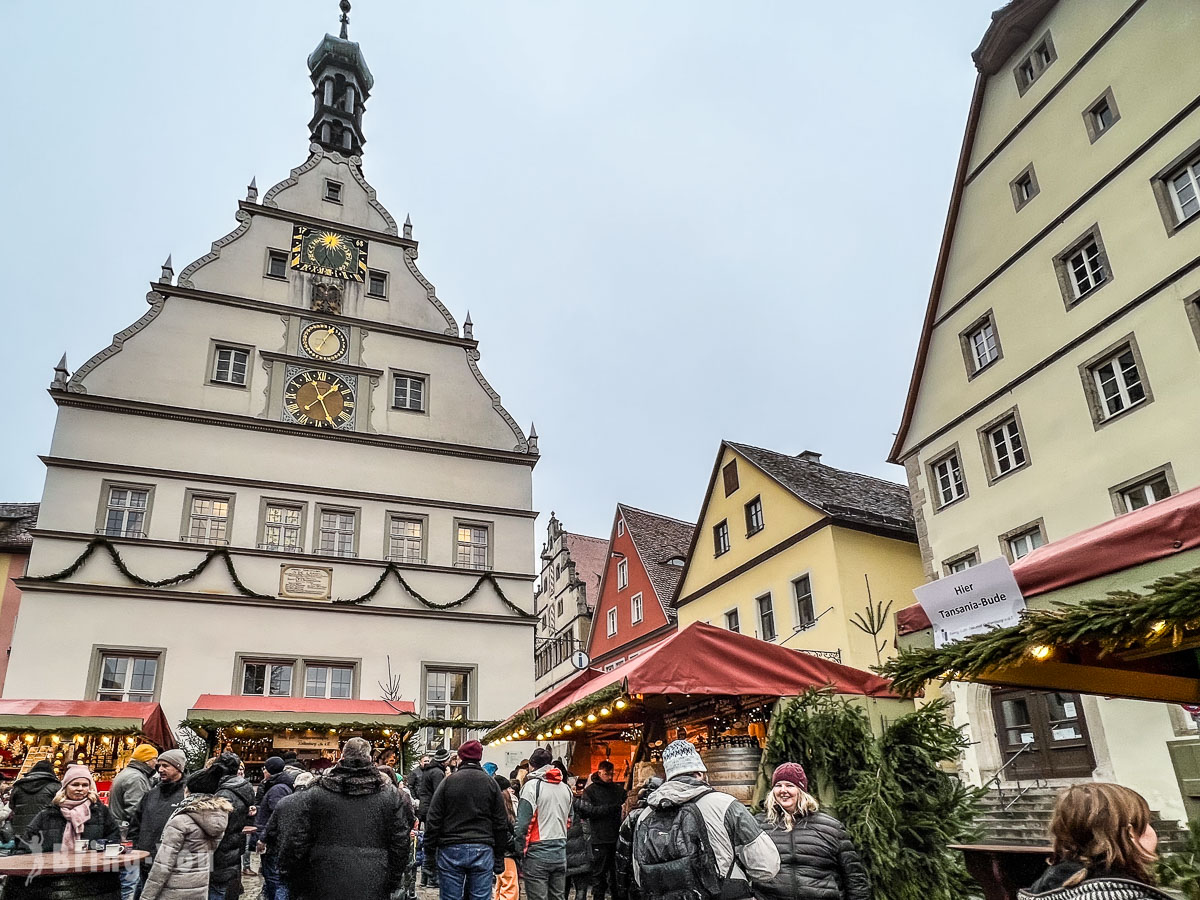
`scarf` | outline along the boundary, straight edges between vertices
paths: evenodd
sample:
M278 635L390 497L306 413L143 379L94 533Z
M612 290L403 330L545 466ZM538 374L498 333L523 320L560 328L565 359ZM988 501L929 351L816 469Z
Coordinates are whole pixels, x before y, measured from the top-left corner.
M91 798L86 796L80 800L74 801L65 799L59 804L59 808L65 820L65 826L62 841L63 849L69 852L74 850L76 841L82 838L83 831L91 816Z

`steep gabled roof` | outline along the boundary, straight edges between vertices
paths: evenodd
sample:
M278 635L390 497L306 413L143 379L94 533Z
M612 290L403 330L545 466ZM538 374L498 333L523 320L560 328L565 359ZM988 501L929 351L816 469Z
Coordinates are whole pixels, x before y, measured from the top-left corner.
M992 21L979 46L971 55L979 72L985 75L992 75L999 71L1016 50L1030 38L1037 27L1054 6L1058 0L1013 0L992 14Z
M675 611L671 601L683 570L682 566L667 564L670 559L686 559L695 529L693 524L619 503L618 510L650 580L658 600L668 618L674 621Z
M36 526L40 503L0 503L0 551L28 551L32 544L31 530Z
M792 456L740 443L724 442L806 503L838 522L879 527L900 532L915 542L916 534L910 497L905 486L870 476L838 469L806 456Z
M575 569L575 576L585 585L585 599L588 610L594 610L599 598L601 579L607 555L608 542L604 539L567 532L564 536L567 551Z

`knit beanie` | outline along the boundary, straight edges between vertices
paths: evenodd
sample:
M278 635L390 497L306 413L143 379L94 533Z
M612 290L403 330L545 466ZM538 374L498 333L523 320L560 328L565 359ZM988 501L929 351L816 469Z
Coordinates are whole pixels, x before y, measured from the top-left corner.
M683 740L675 740L669 744L663 752L663 761L665 776L668 781L678 776L699 772L706 772L707 768L694 747L690 742Z
M285 764L283 758L276 756L272 756L266 760L264 768L269 775L276 775L283 771Z
M223 775L228 776L236 775L241 765L240 757L235 753L231 751L224 751L220 755L213 763L212 768L219 768Z
M505 790L509 789L511 785L511 781L500 774L494 774L493 777L500 789Z
M90 790L95 792L96 788L94 778L89 770L86 766L78 764L72 764L67 767L63 775L61 782L64 788L72 781L78 779L87 779L90 784Z
M448 762L451 755L449 749L443 748L436 751L432 756L432 761L435 763L444 764Z
M186 772L187 759L184 751L177 749L172 749L159 754L158 761L169 765L178 770L181 774Z
M532 770L537 770L551 764L552 760L552 754L548 749L540 747L532 752L529 761L529 765Z
M459 747L458 753L461 760L478 762L482 758L483 752L483 747L480 741L476 740L472 740L464 743Z
M483 770L488 774L494 776L497 774L498 769L498 765L493 762L482 763Z
M783 780L796 785L803 791L807 792L808 783L806 774L800 764L792 762L786 762L775 768L772 778L772 788Z
M150 763L159 755L157 750L150 744L144 743L137 746L132 753L132 759L146 763Z
M215 763L207 768L194 773L186 781L187 790L194 794L215 794L220 787L220 783L225 776Z

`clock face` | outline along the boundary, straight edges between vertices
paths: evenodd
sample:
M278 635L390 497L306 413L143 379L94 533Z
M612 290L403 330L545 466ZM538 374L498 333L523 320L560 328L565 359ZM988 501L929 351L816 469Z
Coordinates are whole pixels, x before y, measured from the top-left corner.
M325 323L316 322L309 325L303 329L300 340L302 349L311 356L318 359L330 361L339 359L346 354L348 346L348 339L345 332L336 326Z
M346 381L336 374L319 370L307 370L298 373L285 384L283 399L285 408L294 421L307 425L340 428L351 422L354 412L355 402L353 390Z
M366 280L368 242L333 230L302 225L294 225L290 266L298 271L362 282Z

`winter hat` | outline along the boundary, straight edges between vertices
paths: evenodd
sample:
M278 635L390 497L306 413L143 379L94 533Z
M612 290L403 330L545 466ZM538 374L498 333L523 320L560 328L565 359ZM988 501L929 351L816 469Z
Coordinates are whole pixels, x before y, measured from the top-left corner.
M275 775L281 773L285 767L284 761L281 757L273 756L266 760L264 768L269 775Z
M158 761L168 764L183 774L186 770L187 759L184 751L177 749L172 749L159 754Z
M241 760L239 756L231 751L224 751L214 762L211 767L219 769L223 775L228 776L236 775L241 765Z
M511 785L511 781L503 776L498 774L492 776L502 791L509 789Z
M96 789L94 779L89 769L85 766L77 764L72 764L67 767L62 778L62 784L65 788L71 781L78 779L87 779L90 783L90 790L95 791Z
M293 784L293 789L298 791L307 787L318 777L310 772L302 772L295 777Z
M688 774L707 771L706 767L693 745L687 741L681 740L675 740L669 744L663 752L663 761L665 776L668 781L678 776Z
M793 762L786 762L775 768L772 778L772 788L783 780L796 785L803 791L807 792L808 782L806 774L801 765Z
M354 737L347 740L344 745L342 751L342 759L346 761L355 761L371 763L371 746L369 742L362 738Z
M451 755L449 749L443 748L435 752L432 757L433 762L443 764L449 761Z
M53 762L49 759L42 759L32 765L29 774L36 772L42 772L54 775L54 769Z
M225 776L215 763L213 765L192 774L186 781L187 790L193 794L215 794L219 788L222 780Z
M146 763L153 761L159 755L157 750L150 744L144 743L137 746L132 753L132 759Z
M482 763L483 770L488 774L494 776L497 774L498 769L498 765L493 762Z
M471 740L462 744L457 752L461 760L477 762L481 760L483 753L483 747L480 741L476 740Z
M529 765L532 770L540 769L552 763L552 754L548 749L540 747L533 751L529 760Z

